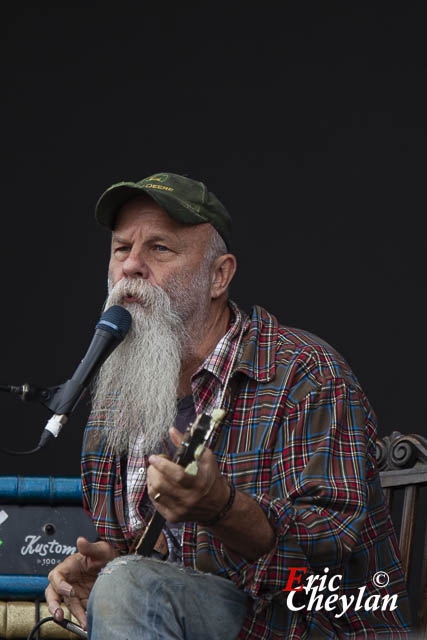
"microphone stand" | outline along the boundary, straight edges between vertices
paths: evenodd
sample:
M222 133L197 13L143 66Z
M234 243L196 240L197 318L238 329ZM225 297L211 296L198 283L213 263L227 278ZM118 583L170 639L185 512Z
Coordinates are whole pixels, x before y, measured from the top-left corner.
M37 387L28 383L17 386L15 385L0 385L0 391L11 393L18 395L23 402L38 402L51 411L55 411L55 401L61 393L63 388L66 383L52 387ZM44 429L38 445L33 449L26 451L17 451L6 448L0 447L0 451L9 455L30 455L36 453L42 449L50 438L49 432ZM67 420L67 415L53 415L48 423L54 419L56 429L60 429Z
M19 386L9 385L0 385L0 391L7 392L19 395L22 401L27 402L39 402L49 408L47 403L60 388L62 385L54 387L44 388L36 387L28 383L25 383Z

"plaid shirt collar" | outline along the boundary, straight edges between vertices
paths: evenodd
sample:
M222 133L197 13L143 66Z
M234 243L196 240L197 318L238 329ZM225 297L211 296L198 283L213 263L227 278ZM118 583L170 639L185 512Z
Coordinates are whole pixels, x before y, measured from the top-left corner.
M256 305L251 309L250 328L247 335L244 340L242 357L236 370L244 373L258 382L270 382L275 376L275 362L277 350L279 327L277 319L273 316L269 314L262 308Z
M275 317L268 315L258 306L253 307L251 318L232 301L228 300L231 316L229 329L193 376L194 379L203 371L207 371L214 375L221 384L225 384L233 359L234 351L238 346L240 334L243 333L243 339L239 350L243 355L237 353L235 371L240 371L256 381L267 382L273 379L275 374L275 357L278 332L278 323Z

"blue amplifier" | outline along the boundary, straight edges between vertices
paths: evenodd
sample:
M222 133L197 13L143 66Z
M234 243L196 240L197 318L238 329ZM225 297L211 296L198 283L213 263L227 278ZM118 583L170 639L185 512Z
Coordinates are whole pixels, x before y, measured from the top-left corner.
M48 477L0 476L0 599L19 600L31 600L44 598L44 590L48 583L47 575L54 566L76 551L76 539L81 534L91 541L97 540L97 533L89 517L82 508L81 478L71 477Z

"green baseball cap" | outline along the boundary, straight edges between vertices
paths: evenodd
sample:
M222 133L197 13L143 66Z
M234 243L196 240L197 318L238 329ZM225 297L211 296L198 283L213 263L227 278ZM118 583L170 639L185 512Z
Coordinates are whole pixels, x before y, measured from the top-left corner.
M110 230L114 228L116 216L123 205L133 198L146 193L170 215L174 220L186 224L196 224L209 223L216 229L223 239L229 250L231 246L231 217L227 210L214 194L208 191L207 187L201 182L173 173L156 173L137 182L120 182L111 186L102 194L97 203L95 211L95 218L101 226Z

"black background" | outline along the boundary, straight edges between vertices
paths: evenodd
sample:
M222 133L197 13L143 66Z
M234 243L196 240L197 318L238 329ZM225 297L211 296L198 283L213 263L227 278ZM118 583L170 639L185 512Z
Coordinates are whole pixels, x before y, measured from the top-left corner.
M93 221L94 204L104 188L121 179L139 179L158 171L181 172L203 181L224 201L233 216L235 249L240 263L231 296L246 310L254 303L262 304L285 324L308 329L332 343L350 361L378 415L380 436L394 430L424 433L424 292L426 131L425 126L426 15L423 2L340 2L190 3L118 3L11 5L3 15L1 63L2 94L1 241L0 263L2 290L0 383L54 385L70 377L88 345L105 296L109 237ZM28 458L13 458L0 453L1 474L78 475L82 431L89 405L83 402L50 450ZM2 446L23 450L35 446L48 416L48 411L5 394L1 396Z

